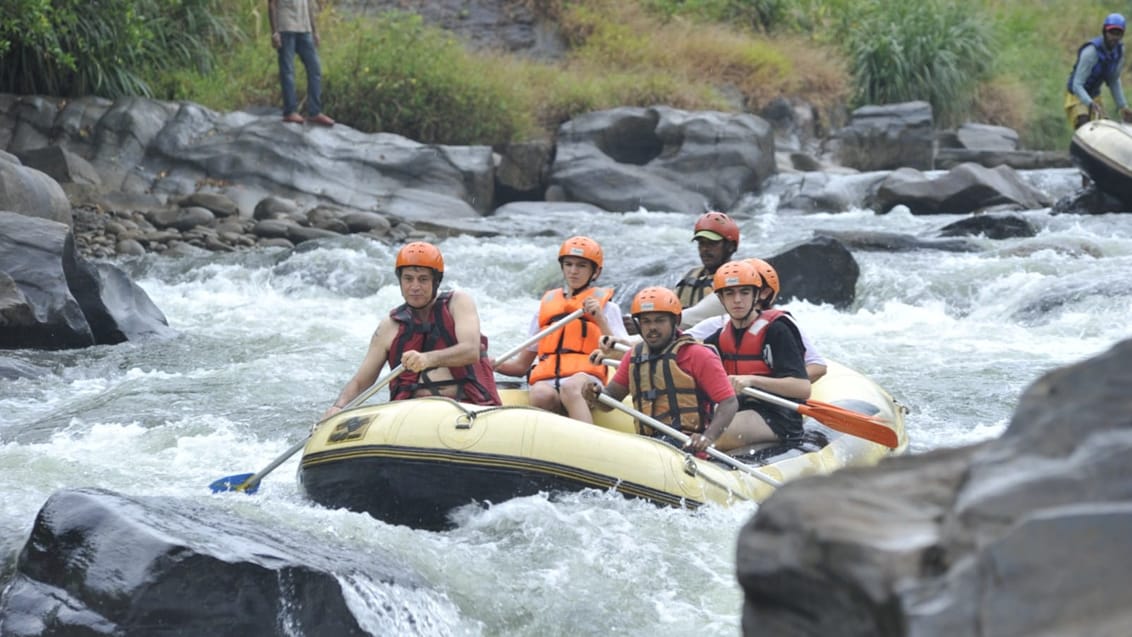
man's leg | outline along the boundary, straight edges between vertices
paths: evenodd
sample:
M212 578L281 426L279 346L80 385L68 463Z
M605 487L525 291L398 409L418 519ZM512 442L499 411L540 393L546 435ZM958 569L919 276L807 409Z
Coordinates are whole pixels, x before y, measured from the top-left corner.
M540 381L529 387L528 399L531 406L556 413L561 413L562 407L557 390L555 389L553 381L546 380Z
M716 442L715 447L721 451L733 451L754 444L773 442L781 440L774 432L757 411L746 409L738 412L728 427Z
M322 113L321 96L321 70L320 61L313 40L312 33L301 33L296 35L295 49L305 68L307 77L307 112L309 117L314 117Z
M297 100L294 79L294 60L296 44L295 39L296 33L287 32L281 34L281 45L277 50L280 81L283 98L283 113L284 117L295 113L297 109Z
M561 402L569 417L586 423L593 424L593 419L591 411L583 393L586 386L599 381L594 377L584 373L579 373L562 380L559 396Z

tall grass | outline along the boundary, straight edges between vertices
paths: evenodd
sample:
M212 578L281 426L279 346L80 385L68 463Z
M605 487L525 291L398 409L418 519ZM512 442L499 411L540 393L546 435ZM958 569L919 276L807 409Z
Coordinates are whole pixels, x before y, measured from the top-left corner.
M970 111L979 81L985 78L992 61L992 35L987 21L974 3L943 0L867 0L858 5L856 15L847 16L846 45L854 78L857 103L884 103L921 100L931 103L938 125L953 125L961 122Z
M0 23L0 91L65 96L98 95L112 98L124 95L153 95L145 76L187 66L208 69L215 62L215 54L240 35L221 11L223 0L103 0L97 3L86 0L5 0Z

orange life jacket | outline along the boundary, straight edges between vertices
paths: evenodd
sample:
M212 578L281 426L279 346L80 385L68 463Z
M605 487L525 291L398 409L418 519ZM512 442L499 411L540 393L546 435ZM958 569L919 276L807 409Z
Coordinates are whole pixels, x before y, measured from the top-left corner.
M642 341L633 348L630 360L629 379L629 390L637 410L688 434L703 432L710 419L711 413L710 402L698 387L694 379L677 366L677 354L682 347L698 343L689 335L680 334L661 352L653 354ZM640 430L647 435L654 435L654 429L638 423Z
M591 363L588 358L590 353L599 346L601 333L593 317L584 313L580 319L572 321L556 332L539 340L537 362L528 374L528 383L534 383L541 380L565 378L578 373L586 373L601 379L606 377L607 370L604 365ZM585 300L592 296L598 299L603 311L607 302L612 298L614 290L608 288L590 287L567 299L561 288L549 291L542 297L539 313L539 325L541 329L582 307Z
M488 338L481 334L479 358L475 364L448 368L453 378L433 381L428 378L428 369L418 374L407 370L389 383L391 400L411 399L418 389L427 389L434 395L439 395L443 387L456 385L456 400L479 405L502 405L494 379L494 372L487 359ZM458 340L455 334L455 322L449 307L452 291L439 294L436 298L429 319L421 321L407 304L403 304L390 312L390 316L398 325L398 331L393 340L388 355L388 361L391 367L400 366L403 353L410 350L425 352L433 351L456 345Z

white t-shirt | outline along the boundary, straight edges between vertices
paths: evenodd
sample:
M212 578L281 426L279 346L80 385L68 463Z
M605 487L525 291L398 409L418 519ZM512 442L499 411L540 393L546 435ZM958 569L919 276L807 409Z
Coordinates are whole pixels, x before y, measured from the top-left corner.
M726 315L720 316L715 316L702 320L690 328L685 332L699 340L704 340L727 325L730 318ZM804 349L804 361L806 365L814 364L821 365L827 365L826 361L813 346L799 324L790 315L786 318L792 321L799 331Z
M691 307L683 309L681 320L681 325L685 327L692 326L708 318L726 315L726 311L717 295L713 293L710 293L700 301Z

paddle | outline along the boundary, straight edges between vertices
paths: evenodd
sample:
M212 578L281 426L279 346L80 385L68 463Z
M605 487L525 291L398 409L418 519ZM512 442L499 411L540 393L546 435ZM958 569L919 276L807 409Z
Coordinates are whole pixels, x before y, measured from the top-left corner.
M744 394L797 412L820 422L833 429L871 441L895 449L900 445L895 431L878 419L831 404L812 400L799 404L773 394L750 387L741 390ZM629 351L629 347L618 342L613 348L619 351Z
M784 408L791 409L803 415L808 416L836 430L852 435L895 449L899 444L897 433L878 419L831 404L807 399L806 403L797 403L767 392L750 387L742 389L744 394Z
M213 493L236 491L252 494L258 491L259 483L264 477L304 447L310 435L295 444L263 469L254 474L245 473L224 477L211 483L210 488ZM496 365L512 357L547 335L559 329L582 315L585 310L579 309L548 326L522 343L508 351L496 361ZM362 403L385 386L404 371L404 365L399 365L388 374L380 379L371 387L348 403L342 410L345 411Z
M684 444L688 443L689 437L682 432L651 417L629 406L607 394L601 392L597 397L600 402L610 407L618 409L634 417L640 421L660 431ZM758 471L754 468L712 447L707 447L706 452L713 457L731 466L746 472L769 485L775 487L781 487L781 482Z
M257 473L252 474L248 473L232 475L214 481L210 484L210 488L213 493L236 491L252 494L258 491L260 481L267 475L304 447L310 436L309 434L294 445ZM350 409L362 403L388 384L405 370L403 365L399 365L388 374L377 381L368 389L353 399L344 407L343 411Z

